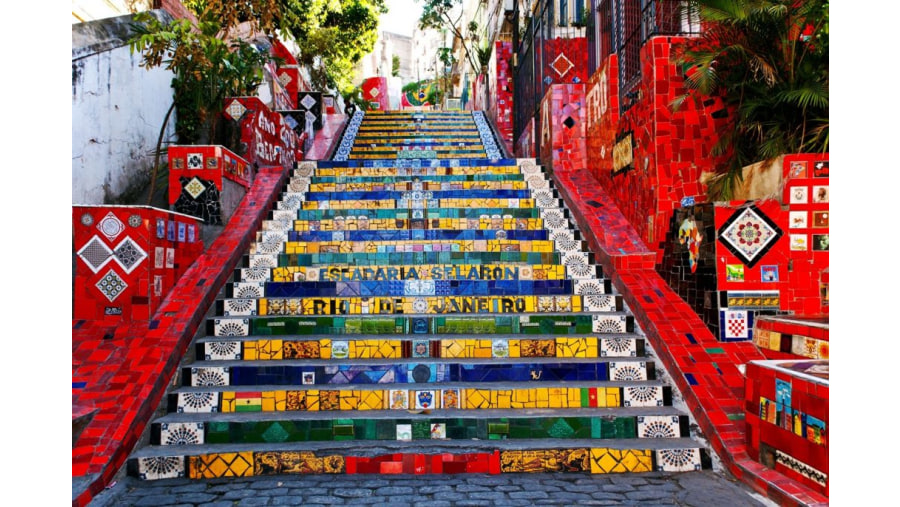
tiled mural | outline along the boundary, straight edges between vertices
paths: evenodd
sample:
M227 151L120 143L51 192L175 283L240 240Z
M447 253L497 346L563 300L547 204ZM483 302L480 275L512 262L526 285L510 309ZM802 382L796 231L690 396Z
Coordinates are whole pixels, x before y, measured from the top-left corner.
M120 321L148 321L176 281L203 250L199 221L194 217L145 206L73 206L73 238L76 254L75 267L73 319Z
M512 120L513 110L514 83L511 65L512 55L512 43L507 41L496 41L494 55L496 65L496 72L492 79L492 89L496 92L492 101L492 108L488 113L496 126L501 137L500 141L504 143L508 152L513 153L513 124Z
M625 104L621 104L618 86L618 62L615 55L608 55L591 78L587 90L588 113L587 122L588 167L648 245L660 254L673 209L680 207L683 198L691 198L698 203L704 201L705 189L700 182L702 172L710 172L720 161L709 155L718 138L716 127L721 120L723 106L720 100L711 100L699 107L689 100L677 111L673 111L671 105L674 99L685 92L681 71L670 60L670 47L679 38L671 37L652 37L640 48L641 78L637 93Z
M227 119L238 123L240 127L240 137L241 147L246 146L246 152L238 153L252 166L258 168L264 166L281 166L287 169L292 168L296 162L303 159L304 136L297 134L285 120L282 115L271 110L258 97L238 97L226 99L224 115Z
M554 171L567 171L584 169L586 162L586 132L584 119L585 109L584 84L570 84L568 85L552 85L541 103L539 143L542 165L550 168Z
M827 495L829 487L828 445L829 423L828 407L829 369L827 360L782 360L753 362L747 365L747 375L745 401L749 430L747 441L750 453L768 467L779 471Z

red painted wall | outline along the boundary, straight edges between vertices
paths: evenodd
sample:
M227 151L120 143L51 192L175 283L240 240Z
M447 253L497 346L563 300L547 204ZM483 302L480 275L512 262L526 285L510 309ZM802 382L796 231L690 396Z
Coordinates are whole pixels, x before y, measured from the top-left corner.
M188 145L186 146L169 146L168 151L169 175L169 204L173 205L181 194L183 188L179 182L179 177L197 177L214 182L220 192L223 188L222 178L234 181L245 188L249 188L252 182L252 174L248 162L222 146L214 146ZM202 158L194 160L191 155L198 155Z

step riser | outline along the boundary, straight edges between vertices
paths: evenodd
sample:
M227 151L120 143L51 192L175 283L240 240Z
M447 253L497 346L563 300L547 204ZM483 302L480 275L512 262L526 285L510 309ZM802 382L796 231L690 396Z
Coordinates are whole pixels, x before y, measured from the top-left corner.
M180 422L154 423L151 428L150 445L194 445L207 444L345 441L398 440L490 440L513 439L591 439L684 438L688 436L688 419L683 416L675 416L670 425L671 432L660 432L657 420L652 423L638 416L616 418L588 417L466 419L456 418L340 419L319 421L299 420L286 420L259 422ZM670 436L675 431L684 432L676 436Z
M196 344L196 356L198 360L215 361L310 359L331 359L336 342L340 349L346 350L343 359L412 359L435 358L473 359L494 357L525 358L618 358L643 357L645 353L644 340L631 338L565 337L545 339L523 339L494 337L490 339L430 339L409 340L391 339L335 340L328 338L313 338L306 340L216 340L211 338Z
M547 315L543 316L498 317L459 316L449 317L411 317L403 316L390 318L314 317L225 318L207 319L207 334L215 337L260 335L267 336L317 335L328 334L346 335L361 334L407 335L424 334L447 334L490 335L494 334L533 335L551 334L556 335L601 333L620 334L634 332L634 321L631 315Z
M587 382L654 380L654 362L614 361L616 362L504 364L490 365L481 364L413 363L397 365L341 365L329 366L319 365L297 366L243 366L199 367L184 368L182 372L183 386L200 387L209 385L224 386L282 385L288 386L345 384L420 384L474 382ZM348 355L344 350L332 348L323 359L340 359Z

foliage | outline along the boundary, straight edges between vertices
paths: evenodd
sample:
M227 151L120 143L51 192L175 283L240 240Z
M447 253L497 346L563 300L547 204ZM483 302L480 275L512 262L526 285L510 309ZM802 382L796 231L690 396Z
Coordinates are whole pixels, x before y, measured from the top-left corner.
M387 10L382 0L188 0L184 3L196 13L206 13L221 21L226 35L241 22L250 22L251 30L293 39L297 42L300 49L298 61L309 68L314 87L318 89L335 88L339 90L351 90L354 65L365 55L372 51L377 37L378 17Z
M133 35L129 42L131 52L139 51L142 55L140 66L147 68L163 67L174 72L172 86L175 91L175 102L179 112L176 123L176 132L180 143L194 143L204 136L210 136L215 126L215 117L222 109L225 97L252 94L262 82L263 76L262 68L269 59L269 55L260 52L246 42L238 40L229 44L219 36L223 27L217 20L208 16L200 17L197 26L185 19L177 19L165 24L145 11L135 17L136 23L132 25ZM210 130L202 130L205 125Z
M478 60L482 68L487 68L490 64L490 59L492 54L493 48L491 44L486 44L486 45L476 48Z
M392 66L391 75L394 77L399 77L400 59L398 55L397 55L392 55Z
M300 50L298 61L310 68L315 87L320 89L333 88L343 91L351 90L355 64L373 50L377 37L378 22L380 15L387 11L383 0L339 0L327 10L316 26L306 31L303 37L297 39Z
M467 26L469 37L465 37L462 32L461 20L463 13L462 4L464 0L415 0L423 2L423 10L419 20L419 28L423 30L432 29L451 32L460 43L466 60L476 74L482 74L482 67L479 63L473 47L478 41L478 24L472 20Z
M359 87L352 87L348 89L340 92L344 100L345 107L347 114L352 114L353 111L357 109L364 110L370 110L374 109L373 104L364 99L362 89Z
M712 155L725 155L727 167L717 169L724 175L709 190L712 198L730 199L735 183L742 179L742 167L763 160L769 160L782 154L800 152L828 152L828 0L823 0L691 0L690 5L698 10L705 31L699 36L675 47L675 60L686 72L687 93L677 98L673 105L676 109L690 98L700 101L711 96L721 95L729 112Z

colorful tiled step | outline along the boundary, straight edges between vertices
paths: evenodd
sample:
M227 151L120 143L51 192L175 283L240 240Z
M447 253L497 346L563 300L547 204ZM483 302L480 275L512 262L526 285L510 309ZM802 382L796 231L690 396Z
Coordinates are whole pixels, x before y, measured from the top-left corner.
M488 339L460 338L445 338L438 336L422 336L416 339L389 339L382 336L338 340L328 337L306 337L294 339L256 339L252 338L222 339L207 337L197 341L195 356L198 360L212 361L223 360L236 361L240 360L257 361L291 359L318 359L332 357L335 344L344 351L345 359L392 358L482 358L499 357L522 358L597 358L644 357L645 348L643 339L633 336L600 337L596 336L573 336L532 339L495 335Z
M435 317L421 316L397 316L387 317L367 316L344 317L334 316L297 316L226 318L207 318L207 335L219 337L228 336L295 336L329 334L343 335L364 334L404 335L411 334L460 334L483 335L501 334L542 335L550 334L559 335L601 333L617 334L634 332L634 316L627 314L606 314L580 315L550 313L537 315L501 316L464 315Z
M396 440L399 435L408 434L411 440L439 440L574 439L593 439L684 438L689 436L688 418L675 412L656 409L653 416L640 415L649 410L636 408L626 412L624 408L616 417L604 414L572 416L543 416L536 413L518 417L512 410L509 417L476 418L467 413L454 416L437 416L433 414L410 414L400 417L390 412L367 412L365 417L321 419L296 417L290 418L277 417L270 419L262 417L269 414L241 413L226 421L220 421L197 414L169 414L153 423L150 434L150 444L168 446L202 444L286 443L291 442ZM589 408L580 412L591 412Z
M594 440L568 440L561 442L550 440L528 440L525 451L521 440L489 440L484 442L443 440L431 442L426 453L421 450L421 441L392 442L390 446L348 448L331 442L311 442L249 447L236 445L224 446L221 451L211 452L199 446L145 448L134 455L128 462L128 474L146 480L186 477L192 479L211 479L292 474L385 474L536 473L636 473L653 471L680 472L698 470L711 467L708 453L690 439L629 439L605 441L599 447Z

